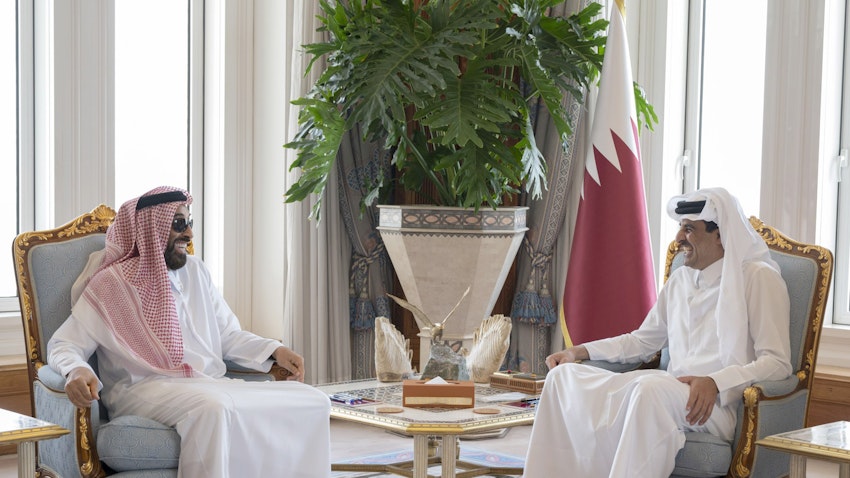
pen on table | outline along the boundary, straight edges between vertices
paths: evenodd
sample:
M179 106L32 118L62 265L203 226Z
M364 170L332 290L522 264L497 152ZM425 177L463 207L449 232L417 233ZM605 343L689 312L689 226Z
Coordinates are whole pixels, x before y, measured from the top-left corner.
M338 393L334 394L331 394L330 397L331 400L336 402L341 403L348 405L354 405L364 403L364 400L360 397L344 393Z

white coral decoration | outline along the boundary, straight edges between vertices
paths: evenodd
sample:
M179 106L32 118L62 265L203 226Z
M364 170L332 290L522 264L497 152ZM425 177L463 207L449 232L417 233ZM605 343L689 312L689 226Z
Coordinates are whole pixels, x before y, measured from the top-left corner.
M510 318L502 315L495 315L484 319L479 327L474 330L472 347L466 361L469 367L471 376L474 382L481 383L489 382L490 375L498 370L503 362L510 343L510 334L512 326Z
M410 348L409 339L405 339L402 333L398 331L386 317L376 317L375 322L375 362L377 378L382 382L398 382L411 375L412 371L411 363L413 352Z

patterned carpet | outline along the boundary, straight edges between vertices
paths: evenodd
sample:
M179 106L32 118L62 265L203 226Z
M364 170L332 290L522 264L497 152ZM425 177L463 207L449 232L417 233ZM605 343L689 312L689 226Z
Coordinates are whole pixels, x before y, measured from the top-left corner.
M523 458L503 454L495 452L480 450L466 446L461 446L459 461L472 463L490 467L521 467L524 463ZM362 464L388 464L413 460L413 449L404 449L380 454L372 455L344 461L343 463ZM380 472L333 472L332 478L373 478L397 476ZM429 475L440 476L440 465L434 465L429 470Z

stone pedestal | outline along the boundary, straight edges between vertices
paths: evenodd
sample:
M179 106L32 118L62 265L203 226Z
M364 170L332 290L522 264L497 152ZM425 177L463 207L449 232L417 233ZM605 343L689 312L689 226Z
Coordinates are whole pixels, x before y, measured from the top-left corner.
M441 322L456 305L469 286L470 292L448 321L443 332L443 339L450 342L461 340L469 349L474 329L491 313L526 231L526 206L495 209L483 208L479 210L428 206L379 206L380 216L378 229L405 294L406 300L423 311L433 323ZM420 330L420 372L427 360L430 346L430 332L427 325L416 320Z

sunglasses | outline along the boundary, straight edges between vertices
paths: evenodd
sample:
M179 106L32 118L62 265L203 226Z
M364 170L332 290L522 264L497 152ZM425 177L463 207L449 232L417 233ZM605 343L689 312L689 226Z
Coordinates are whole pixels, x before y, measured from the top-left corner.
M173 231L178 233L182 233L188 228L193 228L193 219L179 218L173 219L172 226L171 226Z

